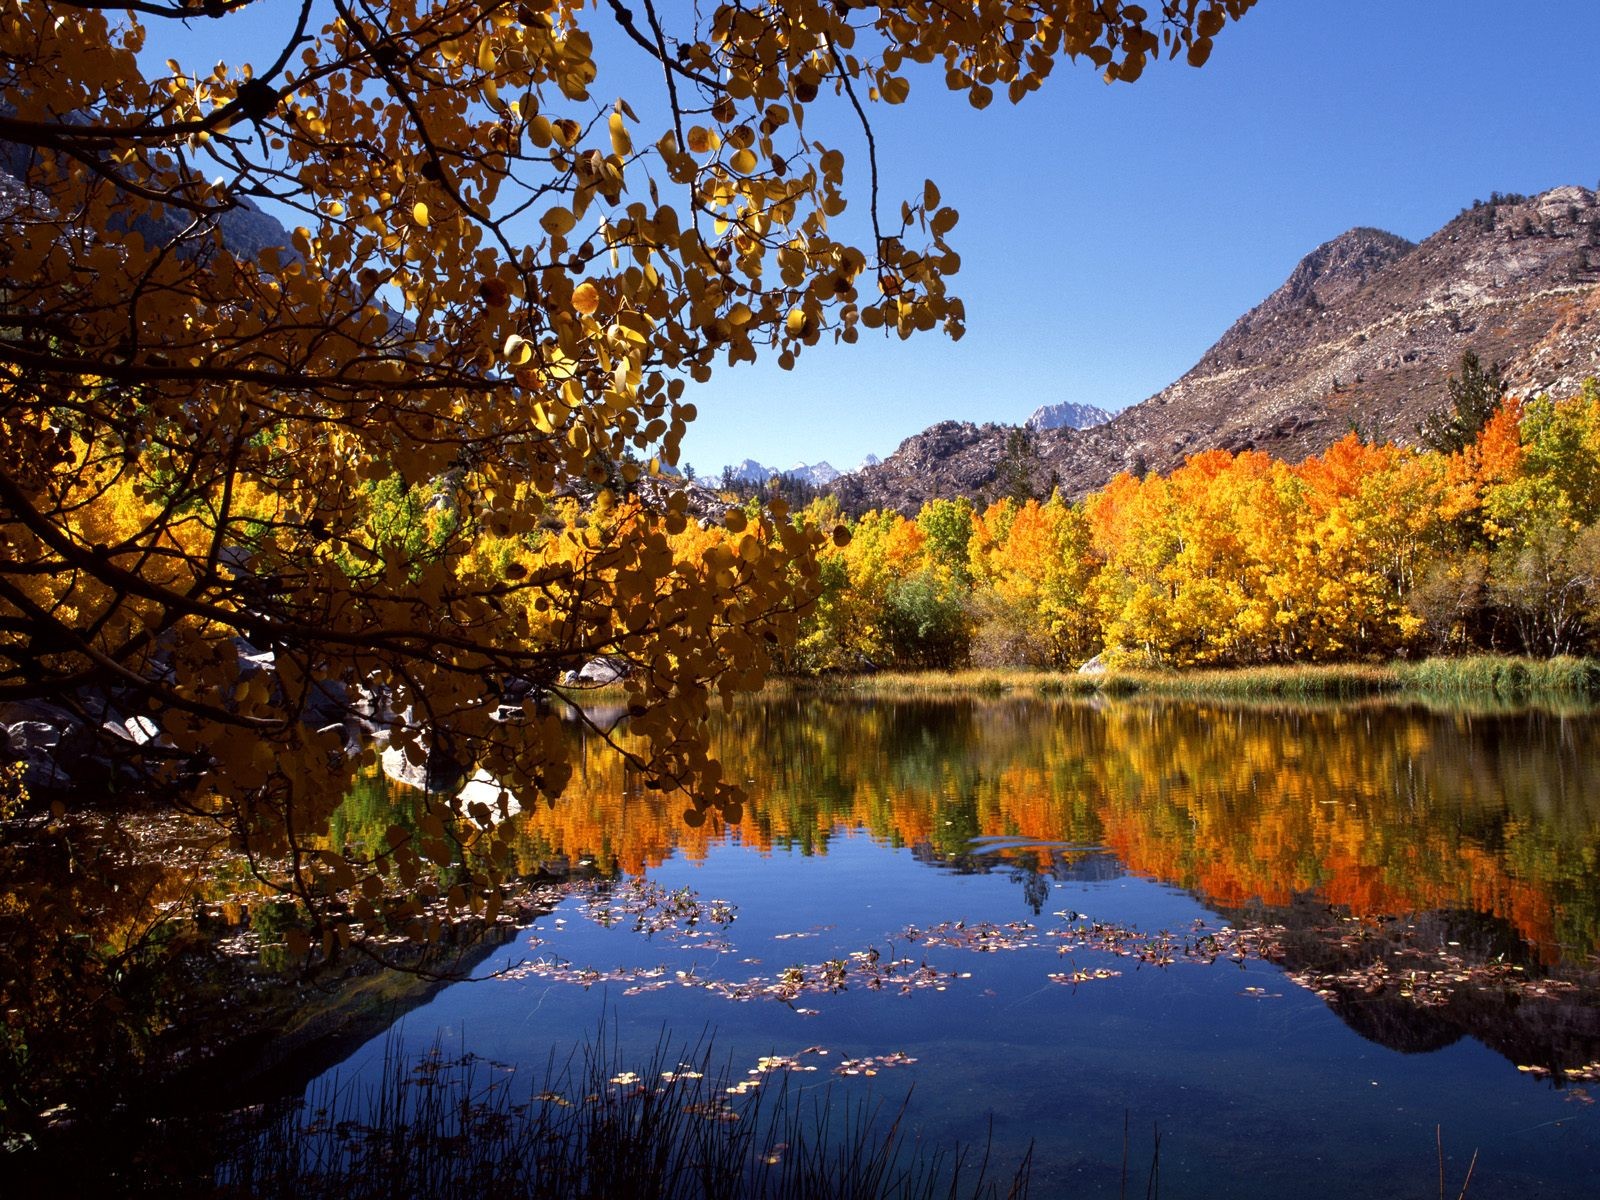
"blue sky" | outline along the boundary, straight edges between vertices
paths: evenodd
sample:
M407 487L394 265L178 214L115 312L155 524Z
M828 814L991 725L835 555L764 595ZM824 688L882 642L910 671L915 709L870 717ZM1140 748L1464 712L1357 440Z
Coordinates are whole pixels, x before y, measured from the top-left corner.
M1261 0L1240 24L1224 30L1205 69L1163 63L1132 85L1105 85L1089 65L1062 64L1044 88L1015 109L1000 100L981 114L945 91L937 71L913 72L910 103L874 113L887 210L931 176L963 218L951 238L964 264L952 287L967 302L968 334L959 344L932 333L903 342L867 334L856 346L818 346L787 374L768 362L724 371L690 393L700 412L685 441L685 459L706 475L746 456L780 467L825 459L844 469L941 419L1020 422L1039 404L1073 400L1115 409L1138 402L1180 376L1235 318L1277 286L1306 252L1351 227L1368 224L1419 240L1491 190L1535 192L1569 182L1594 187L1600 178L1600 91L1595 86L1594 47L1600 43L1600 0ZM817 104L806 130L847 151L858 214L865 203L866 156L847 108ZM599 104L626 93L641 112L638 56L605 59L593 95ZM150 49L198 64L217 57L211 22L195 21L193 34ZM248 16L267 29L291 18L292 5L272 0ZM244 57L235 21L225 57Z
M929 175L963 217L952 237L964 264L953 285L968 305L968 333L959 344L932 334L904 342L874 338L804 356L791 374L764 364L721 374L702 388L684 456L705 474L746 455L779 467L823 458L844 469L941 419L1020 422L1039 404L1073 400L1115 409L1143 400L1185 372L1234 319L1280 284L1305 253L1351 227L1369 224L1418 241L1491 190L1533 192L1572 182L1593 188L1600 177L1600 93L1595 84L1594 47L1600 43L1600 0L1264 0L1220 37L1205 69L1165 63L1132 85L1106 86L1089 67L1065 64L1025 103L973 112L931 73L916 77L905 109L880 111L878 133L889 196L908 195Z

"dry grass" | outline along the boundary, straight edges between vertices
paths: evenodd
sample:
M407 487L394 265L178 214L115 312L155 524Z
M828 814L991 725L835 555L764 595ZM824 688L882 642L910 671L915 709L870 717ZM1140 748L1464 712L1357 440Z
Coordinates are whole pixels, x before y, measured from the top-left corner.
M1478 656L1406 662L1287 665L1219 669L1151 670L1123 669L1094 674L1021 668L879 673L779 680L768 688L786 694L843 694L891 699L957 696L1033 696L1142 695L1191 699L1353 699L1385 695L1412 695L1422 698L1522 701L1530 699L1581 701L1600 700L1600 660L1585 658L1530 659L1501 656Z
M783 681L783 685L791 692L838 692L888 698L966 695L1090 695L1102 689L1104 677L1032 668L974 668L956 671L892 671L855 675L833 675Z

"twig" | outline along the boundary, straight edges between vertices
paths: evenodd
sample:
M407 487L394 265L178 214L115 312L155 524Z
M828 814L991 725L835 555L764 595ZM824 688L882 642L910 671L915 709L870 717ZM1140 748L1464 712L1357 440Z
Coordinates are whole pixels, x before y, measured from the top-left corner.
M1475 1149L1469 1162L1469 1166L1460 1191L1457 1200L1465 1200L1475 1166L1476 1160L1478 1156L1478 1150Z

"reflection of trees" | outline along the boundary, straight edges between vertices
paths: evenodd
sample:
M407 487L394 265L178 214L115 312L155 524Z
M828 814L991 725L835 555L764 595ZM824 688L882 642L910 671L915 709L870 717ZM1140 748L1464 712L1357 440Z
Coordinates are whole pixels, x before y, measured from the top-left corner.
M972 859L973 836L1108 845L1131 870L1195 890L1220 906L1256 900L1281 907L1305 893L1362 914L1462 908L1502 919L1547 959L1600 946L1600 903L1593 877L1600 846L1600 721L1533 712L1484 716L1386 705L1270 709L1132 701L1098 706L1070 701L818 702L790 698L741 706L718 727L715 750L752 792L738 836L750 845L824 853L832 837L856 829L964 870L991 869L998 858ZM573 785L559 803L520 815L518 853L524 868L555 857L593 858L602 869L638 870L676 849L695 858L727 830L684 827L679 805L631 784L607 759L586 749ZM1037 858L1037 872L1058 874L1067 867L1059 850Z
M1356 919L1311 897L1297 897L1289 906L1224 908L1223 915L1242 928L1264 920L1272 922L1282 965L1291 978L1321 995L1341 1020L1362 1037L1402 1053L1430 1053L1469 1035L1523 1068L1539 1070L1560 1083L1568 1070L1587 1076L1590 1064L1600 1061L1600 1007L1595 1004L1593 969L1580 963L1546 972L1537 969L1523 940L1505 919L1459 908Z
M1039 916L1050 893L1050 877L1034 865L1024 862L1016 865L1013 869L1013 878L1022 885L1024 900L1035 916Z
M107 1082L117 1073L135 1070L178 1017L191 984L170 968L201 943L193 922L178 920L196 910L203 893L194 864L209 859L211 849L200 835L174 841L172 823L134 816L126 829L110 819L67 814L58 819L13 823L0 841L0 874L7 882L0 894L0 1008L6 1017L0 1029L0 1129L37 1133L44 1101L68 1102L82 1115L100 1115L124 1096ZM165 838L164 855L157 858L142 850L146 839Z

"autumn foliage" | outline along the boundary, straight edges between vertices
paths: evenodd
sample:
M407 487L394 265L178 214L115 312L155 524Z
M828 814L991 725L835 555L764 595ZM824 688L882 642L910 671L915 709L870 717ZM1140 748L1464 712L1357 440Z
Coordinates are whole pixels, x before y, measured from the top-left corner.
M820 567L825 591L790 664L800 670L979 665L1076 666L1098 654L1114 665L1174 667L1341 661L1480 649L1563 655L1592 649L1600 620L1600 393L1592 383L1576 397L1505 402L1471 442L1454 453L1364 443L1354 433L1297 465L1256 452L1204 451L1168 475L1121 475L1080 502L1003 499L978 509L964 501L932 501L914 517L872 511L855 522L849 545L824 547ZM807 515L818 523L836 519L825 501Z
M765 355L787 368L819 341L963 328L951 209L934 182L881 178L870 111L908 101L913 79L929 77L981 107L1032 92L1064 57L1128 82L1161 57L1205 63L1216 35L1254 0L1162 0L1147 7L1075 0L947 6L803 0L665 6L649 0L329 0L325 2L0 0L0 699L113 748L142 784L181 793L252 848L287 855L282 885L312 910L325 954L368 932L419 929L386 901L398 890L420 908L432 869L469 864L471 904L492 911L506 846L494 828L511 803L556 802L573 768L553 716L597 659L625 668L632 739L613 750L692 822L739 816L742 793L707 750L711 706L758 686L816 598L828 528L793 522L782 509L691 514L685 492L662 478L695 414L690 384ZM363 859L315 846L335 805L380 744L429 774L485 769L501 793L468 813L393 835ZM224 61L198 60L185 34L196 23L236 36ZM893 635L909 647L930 636L919 599ZM953 561L921 582L940 603L965 568ZM890 557L925 553L892 529ZM319 897L352 897L337 921Z

